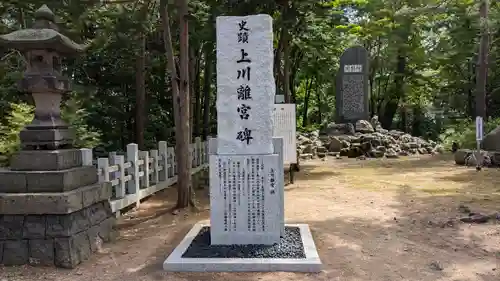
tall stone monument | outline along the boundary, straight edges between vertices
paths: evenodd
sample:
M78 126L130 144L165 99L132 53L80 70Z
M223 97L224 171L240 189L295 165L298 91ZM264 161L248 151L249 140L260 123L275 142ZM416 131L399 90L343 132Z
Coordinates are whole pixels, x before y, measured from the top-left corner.
M221 16L217 18L216 24L217 34L217 93L218 137L209 140L210 192L210 226L200 223L196 224L164 262L164 269L170 271L295 271L318 272L321 264L308 225L284 225L284 195L283 138L273 138L273 120L275 89L273 74L273 42L272 19L269 15L253 15L238 17Z
M359 120L369 120L369 98L368 94L369 90L368 79L369 71L368 54L365 48L361 46L356 46L346 49L340 58L339 70L337 74L336 87L336 123L350 123L354 124Z
M73 136L67 125L61 118L60 104L62 96L71 91L69 79L62 75L61 56L75 55L85 50L85 46L79 45L60 33L55 22L55 16L47 6L43 5L35 14L35 21L32 28L20 30L0 36L0 45L10 49L17 49L25 56L27 63L26 70L19 84L20 91L31 93L35 106L34 120L20 132L21 150L13 155L9 168L0 170L0 262L5 265L54 265L58 267L72 268L88 258L104 242L110 239L113 232L114 219L109 203L111 195L111 187L109 183L99 185L95 166L84 166L81 150L72 148Z
M212 198L211 203L211 244L273 244L279 241L283 223L278 220L283 212L283 206L280 199L283 181L277 177L280 158L280 152L274 154L272 117L274 109L275 84L273 77L273 43L272 18L266 14L246 17L218 17L216 22L217 36L217 113L218 119L217 153L210 156L211 177L210 188Z

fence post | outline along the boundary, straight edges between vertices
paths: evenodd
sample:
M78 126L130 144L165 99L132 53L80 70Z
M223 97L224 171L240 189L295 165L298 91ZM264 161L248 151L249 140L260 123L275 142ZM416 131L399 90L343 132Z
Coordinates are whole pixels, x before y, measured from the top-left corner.
M113 160L116 155L116 152L109 152L108 155L109 163L110 165L114 165L114 164ZM118 172L111 172L110 175L110 180L112 180L116 179L117 173ZM113 189L115 188L113 187L112 187Z
M167 149L167 153L168 171L168 177L172 177L175 176L175 162L174 164L175 158L174 159L175 152L173 147L168 147Z
M107 158L98 158L98 162L99 178L99 182L101 183L110 181L109 172L109 159Z
M149 152L147 151L139 151L139 159L143 160L143 168L142 166L143 176L141 180L140 179L141 184L141 188L148 188L149 186Z
M200 152L199 156L200 155L199 159L200 161L200 165L201 165L205 164L203 162L203 148L205 145L205 144L200 138Z
M131 166L128 170L128 174L131 175L131 179L127 183L127 194L136 194L136 202L139 201L139 191L140 187L139 176L138 153L138 145L134 143L127 144L127 150L126 154L127 158L127 162L131 162Z
M177 161L176 157L177 159L176 153L174 147L172 147L171 152L172 152L171 155L171 160L172 158L171 162L173 169L172 168L173 174L173 176L177 175Z
M161 173L160 174L159 180L162 181L167 181L169 176L168 154L167 146L167 142L165 141L160 141L159 144L159 157L161 158L161 162L163 165L163 169Z
M206 139L203 143L203 160L204 164L208 163L208 150L207 148L208 142Z
M159 151L157 150L151 150L150 153L152 160L153 158L152 169L152 173L151 180L154 184L158 184L159 182Z
M194 166L194 147L193 143L190 143L189 146L189 153L190 165L191 163L190 167L193 168Z
M196 137L195 140L195 166L198 167L201 165L201 139L200 137Z
M83 149L80 149L82 156L82 162L83 166L91 166L93 165L92 160L93 160L92 149L85 148L81 148Z
M110 159L112 160L112 164L118 166L118 170L116 173L115 178L119 178L119 180L118 184L115 188L115 194L116 198L124 198L125 196L125 183L124 179L125 175L124 164L124 160L125 160L123 155L115 155Z

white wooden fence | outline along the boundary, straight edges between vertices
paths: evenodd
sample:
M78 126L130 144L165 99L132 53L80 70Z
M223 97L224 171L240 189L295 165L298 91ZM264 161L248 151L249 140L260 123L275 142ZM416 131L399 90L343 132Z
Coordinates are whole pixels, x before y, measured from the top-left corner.
M140 200L172 185L177 182L177 171L176 156L174 152L174 147L169 147L165 141L158 142L158 149L147 151L139 151L137 144L132 143L127 145L125 155L119 155L115 152L109 153L109 158L98 158L97 163L97 167L99 178L99 182L111 182L113 191L113 195L110 201L113 212L119 215L121 210L133 204L137 206L140 204ZM208 142L202 142L200 138L196 138L194 143L190 145L192 164L191 174L194 174L208 167ZM82 154L84 165L92 165L92 149L82 149Z

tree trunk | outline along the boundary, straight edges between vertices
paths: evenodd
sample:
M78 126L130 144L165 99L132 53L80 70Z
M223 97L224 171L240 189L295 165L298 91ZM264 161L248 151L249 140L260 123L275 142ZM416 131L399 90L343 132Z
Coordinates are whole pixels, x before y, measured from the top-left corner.
M482 0L480 7L480 15L482 24L481 29L481 38L479 50L478 62L477 66L478 70L477 72L476 107L476 116L479 116L486 120L486 89L488 70L488 60L489 38L487 21L488 19L488 13L489 5L488 0Z
M203 111L203 140L207 141L210 129L210 103L212 72L212 53L211 55L212 50L210 45L206 44L205 51L205 56L204 79L204 87L203 91L204 96L203 103L204 110Z
M404 82L406 70L406 57L403 50L399 49L398 51L396 71L394 79L394 95L392 95L386 105L384 112L380 121L382 126L387 129L390 129L392 126L393 119L396 113L401 99L404 95Z
M193 46L189 46L188 55L188 68L189 76L191 79L189 81L189 93L194 95L194 82L196 63L195 59L196 60L194 52ZM190 114L189 118L190 122L190 132L189 134L190 144L194 138L195 133L194 131L196 126L195 123L196 123L194 113L195 115L195 98L191 98L189 106L190 110L189 109Z
M476 73L475 69L474 64L471 59L468 75L467 92L467 109L468 115L470 118L474 118L475 114L475 98L473 92L473 87L476 83Z
M176 129L176 136L177 134L177 129L180 123L179 118L179 108L175 104L178 99L179 95L179 80L177 72L176 59L174 53L170 28L170 20L168 10L168 0L161 0L160 3L161 17L163 33L164 44L166 54L166 58L171 79L172 95L172 100L174 116L174 125ZM167 81L167 77L165 77L165 81Z
M295 52L292 53L296 54L293 56L294 58L290 75L289 83L290 83L289 87L291 94L291 103L296 103L296 95L295 84L295 80L299 67L300 63L303 59L304 53L299 50Z
M274 63L274 71L275 79L276 93L278 94L282 93L280 90L280 85L281 61L281 54L283 43L284 36L283 38L283 36L285 28L283 24L280 33L280 35L277 48L275 52Z
M196 60L193 83L193 91L191 91L191 95L194 96L195 101L194 112L193 117L194 115L194 137L197 137L201 135L200 129L201 125L202 110L201 105L201 97L200 84L201 60L200 58L202 53L199 50L195 55Z
M310 80L308 81L306 81L306 90L304 103L304 107L302 123L302 127L305 128L308 124L308 110L310 97L313 81L314 78L310 78Z
M190 103L189 80L189 50L188 5L187 0L177 0L180 29L180 57L179 61L180 69L180 83L179 96L176 104L179 108L180 115L179 120L180 121L176 145L178 153L178 178L177 185L178 193L177 208L184 208L195 202L191 200L192 191L190 170L192 166L192 160L190 156L190 119Z
M317 122L320 126L322 123L322 104L321 95L320 86L319 88L320 83L318 81L316 84L315 91L317 100L318 112L318 117Z
M191 163L189 155L189 148L188 144L189 136L189 96L186 103L186 92L183 93L184 95L181 100L179 84L182 86L185 92L189 86L185 79L181 84L179 81L172 42L170 27L170 21L168 11L168 0L161 0L160 4L162 25L163 29L163 34L168 66L169 66L172 86L174 116L176 132L176 147L175 151L177 156L178 174L178 181L177 185L178 191L178 200L176 208L183 208L194 202L190 202L191 181L190 174ZM186 79L188 59L186 50L184 49L181 61L181 68L184 72L182 78ZM186 12L188 8L180 4L182 12ZM186 26L180 30L187 35ZM184 36L182 43L185 43L187 36ZM180 106L182 100L184 108Z
M290 72L291 68L290 49L290 38L288 30L286 30L286 26L284 26L285 31L284 34L285 38L283 42L284 69L283 72L284 73L283 77L284 97L285 103L290 103L291 99L290 90Z
M136 59L136 97L135 120L135 140L140 150L145 150L144 140L145 122L146 111L145 104L145 48L146 42L144 34L141 28L139 37L140 45L138 53Z

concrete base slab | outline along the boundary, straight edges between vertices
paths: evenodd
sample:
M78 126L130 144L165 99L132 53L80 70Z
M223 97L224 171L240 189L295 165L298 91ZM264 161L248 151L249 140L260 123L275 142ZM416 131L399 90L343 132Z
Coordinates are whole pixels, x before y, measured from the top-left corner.
M191 229L181 242L164 262L163 265L164 270L176 272L269 272L273 271L294 272L321 272L321 262L310 230L308 224L286 224L286 226L295 227L299 228L306 258L302 259L278 258L184 258L182 256L203 227L208 226L208 224L198 223Z

